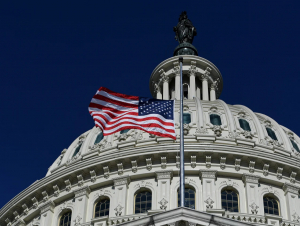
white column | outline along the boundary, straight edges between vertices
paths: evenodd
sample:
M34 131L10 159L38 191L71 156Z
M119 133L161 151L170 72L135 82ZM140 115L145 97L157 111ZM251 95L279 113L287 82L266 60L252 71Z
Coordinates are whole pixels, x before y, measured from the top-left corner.
M40 207L41 217L41 225L46 226L50 226L52 225L53 215L55 205L53 201L50 200Z
M169 79L166 77L163 81L163 99L165 100L169 100Z
M175 98L176 100L180 100L180 74L176 74L175 79Z
M88 220L89 222L89 219L85 219L87 218L87 213L88 201L89 195L91 191L88 185L83 187L81 187L75 190L74 189L75 199L75 208L73 213L72 211L72 219L75 219L75 222L79 224L80 223L84 223Z
M123 216L127 214L127 194L128 186L130 182L130 177L128 176L124 176L114 179L115 193L114 197L115 197L114 207L113 208L115 212L114 216ZM133 200L129 200L132 201L133 203Z
M243 180L245 185L246 201L246 207L248 214L255 214L263 215L263 207L256 208L259 206L260 202L258 195L258 186L260 177L252 174L243 174ZM241 205L243 204L241 203L240 203Z
M200 174L202 182L203 194L203 198L202 203L203 204L199 205L200 209L200 211L206 211L206 209L216 209L216 193L215 195L216 187L215 183L217 170L200 170Z
M202 80L202 96L203 100L209 100L208 91L208 84L207 77L203 77Z
M214 82L212 85L211 83L210 96L210 100L212 101L216 100L216 96L215 87L216 86Z
M161 91L158 91L156 97L158 99L162 99L162 96Z
M197 70L196 66L196 62L195 61L191 61L191 66L189 70L190 82L189 99L194 99L192 98L196 97L196 90L195 77Z
M298 199L298 193L300 188L297 186L293 184L285 183L283 187L283 189L285 193L287 210L288 220L292 221L296 220L300 217L300 213L299 209L300 207ZM281 209L283 211L284 211L282 207Z
M201 91L200 87L197 87L196 92L196 94L197 98L201 99Z
M167 170L163 171L156 171L157 183L158 181L157 199L155 202L159 204L160 209L169 210L170 208L170 185L173 174L173 172L169 170L170 171Z

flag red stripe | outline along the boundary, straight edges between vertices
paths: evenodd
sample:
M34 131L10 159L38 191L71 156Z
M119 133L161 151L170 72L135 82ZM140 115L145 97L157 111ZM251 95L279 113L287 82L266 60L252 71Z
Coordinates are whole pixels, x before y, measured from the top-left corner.
M106 92L115 96L127 99L134 100L139 100L139 97L138 96L134 96L123 94L117 93L108 89L104 87L100 87L98 91L101 91L102 90Z
M111 99L108 98L104 96L100 95L95 95L93 98L107 102L117 105L124 107L131 108L137 108L138 106L138 105L127 103Z

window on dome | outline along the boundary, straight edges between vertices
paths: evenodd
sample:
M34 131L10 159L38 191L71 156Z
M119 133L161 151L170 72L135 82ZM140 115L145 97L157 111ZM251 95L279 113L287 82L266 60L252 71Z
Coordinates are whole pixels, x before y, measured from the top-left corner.
M246 131L251 131L250 124L248 123L249 122L243 119L239 119L239 123L241 128Z
M127 129L120 131L120 134L124 134L128 132L130 129Z
M95 141L94 144L97 144L101 142L101 141L104 137L102 132L100 132L97 136Z
M185 188L185 197L184 206L188 208L195 209L195 190L194 190L190 188ZM180 193L178 190L178 206L180 206Z
M135 214L141 213L145 213L149 210L151 210L152 206L152 193L149 191L142 191L138 193L137 193L135 197Z
M298 145L297 146L296 142L291 139L290 140L292 144L294 149L298 152L300 152Z
M95 207L94 216L95 218L104 216L108 216L109 214L110 203L110 199L109 198L106 198L102 199L96 203Z
M216 125L222 125L221 119L219 115L214 114L210 114L210 120L211 124Z
M264 206L264 213L266 214L270 214L279 215L279 204L278 200L272 197L266 196L263 198Z
M188 113L183 113L183 124L187 124L191 123L191 115Z
M82 146L82 142L81 144L77 146L74 152L72 157L76 156L80 150L81 146Z
M277 141L278 140L274 131L270 128L266 127L267 132L269 137L273 138L272 139Z
M239 212L239 200L238 193L235 191L231 189L226 189L221 192L221 195L222 209L225 209L226 211L233 212Z
M72 213L73 212L69 211L65 213L60 217L59 224L59 226L71 226L71 219Z

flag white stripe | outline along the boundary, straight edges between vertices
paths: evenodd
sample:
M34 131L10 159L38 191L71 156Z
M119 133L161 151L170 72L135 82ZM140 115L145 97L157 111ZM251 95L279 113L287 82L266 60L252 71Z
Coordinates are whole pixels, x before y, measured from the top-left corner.
M97 95L101 95L110 99L116 100L119 101L126 103L128 103L138 105L139 101L137 100L132 100L119 97L113 95L106 92L107 91L100 90L102 91L97 91L96 95L97 93Z
M129 108L114 104L101 100L100 100L93 98L91 102L97 104L99 104L105 107L108 107L113 108L120 111L129 111L134 108Z

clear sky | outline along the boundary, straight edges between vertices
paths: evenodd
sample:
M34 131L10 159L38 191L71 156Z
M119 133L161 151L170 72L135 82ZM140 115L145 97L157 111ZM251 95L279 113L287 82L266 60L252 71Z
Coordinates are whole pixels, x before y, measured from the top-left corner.
M198 49L199 55L213 62L223 74L224 85L221 99L230 104L241 104L271 117L281 124L300 134L299 105L299 96L300 26L299 1L265 0L221 1L142 1L61 1L57 4L53 1L4 1L0 2L0 99L1 165L0 207L35 181L44 177L48 168L59 155L63 149L68 147L75 138L93 127L93 121L87 110L88 105L93 95L100 86L125 94L150 97L149 80L152 70L162 61L172 56L174 49L178 44L174 38L173 26L177 24L180 13L185 10L198 32L193 44Z

